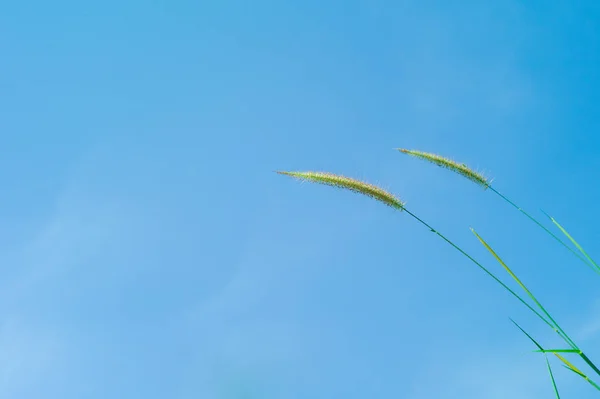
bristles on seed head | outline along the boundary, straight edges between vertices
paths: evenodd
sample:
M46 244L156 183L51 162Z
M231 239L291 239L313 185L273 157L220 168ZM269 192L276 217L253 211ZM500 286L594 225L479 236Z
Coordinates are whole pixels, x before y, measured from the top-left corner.
M398 148L400 152L431 162L441 167L446 168L455 172L483 187L488 188L491 184L491 180L483 175L483 174L472 169L463 163L459 163L448 158L438 155L415 150L402 149Z
M392 194L376 186L354 179L325 172L293 172L277 171L276 173L293 177L300 180L318 183L345 189L368 196L385 204L393 208L400 210L404 210L404 202Z

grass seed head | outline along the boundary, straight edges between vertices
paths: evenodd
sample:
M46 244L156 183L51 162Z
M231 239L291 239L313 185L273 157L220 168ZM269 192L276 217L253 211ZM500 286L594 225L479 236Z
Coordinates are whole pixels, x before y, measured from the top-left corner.
M434 154L415 150L401 149L397 149L401 152L430 162L453 171L459 174L481 186L487 189L491 184L491 180L483 175L482 173L475 171L463 163L459 163L450 159Z
M376 186L354 179L325 172L293 172L277 171L276 173L290 176L300 180L318 183L345 189L368 196L385 204L393 208L400 210L404 210L404 202L392 194Z

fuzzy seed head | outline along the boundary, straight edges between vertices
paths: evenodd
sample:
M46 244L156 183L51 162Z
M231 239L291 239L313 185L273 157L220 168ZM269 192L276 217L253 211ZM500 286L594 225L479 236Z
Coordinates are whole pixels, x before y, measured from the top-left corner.
M441 167L446 168L459 174L481 186L487 189L491 184L491 180L486 177L481 173L470 168L465 164L456 162L448 158L438 155L415 150L401 149L397 149L401 152L433 163Z
M277 171L276 173L290 176L300 180L318 183L345 189L368 196L400 211L404 209L404 202L392 194L376 186L357 180L346 177L325 172L291 172Z

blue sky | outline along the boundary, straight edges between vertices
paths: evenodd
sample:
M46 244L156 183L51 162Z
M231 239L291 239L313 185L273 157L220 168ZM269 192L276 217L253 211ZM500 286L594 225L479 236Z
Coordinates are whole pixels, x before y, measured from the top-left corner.
M400 195L411 209L503 277L502 271L469 231L471 226L490 242L592 358L600 359L600 279L494 195L449 172L403 156L391 148L406 147L445 154L491 174L496 188L538 216L541 207L562 222L594 256L600 235L598 206L600 59L599 6L594 2L474 2L369 0L281 2L104 1L95 3L34 1L6 3L0 13L0 180L0 396L7 398L313 398L547 398L553 395L543 360L507 318L513 317L547 346L558 345L553 335L468 261L406 215L354 194L297 182L272 173L276 170L322 170L368 180ZM559 386L565 397L596 398L594 389L554 363Z

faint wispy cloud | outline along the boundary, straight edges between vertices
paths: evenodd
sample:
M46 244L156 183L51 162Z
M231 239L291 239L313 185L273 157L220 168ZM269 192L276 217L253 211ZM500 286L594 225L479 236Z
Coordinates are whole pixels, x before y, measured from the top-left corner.
M77 179L66 182L65 189L57 194L55 210L44 219L38 221L37 232L12 249L10 253L1 254L5 266L0 289L0 396L5 398L18 397L61 397L70 388L78 384L67 380L76 373L74 363L79 355L73 329L61 323L64 319L59 305L64 298L54 296L62 287L78 283L73 277L73 272L90 265L90 261L128 236L132 220L136 215L135 210L124 201L107 196L103 198L80 189Z
M69 350L67 341L56 332L46 328L42 329L33 324L26 324L18 319L16 315L7 318L5 314L0 323L0 395L5 398L33 397L41 395L43 391L51 386L64 375Z

